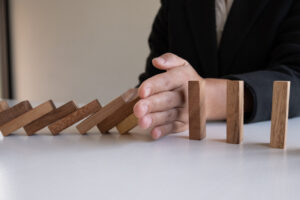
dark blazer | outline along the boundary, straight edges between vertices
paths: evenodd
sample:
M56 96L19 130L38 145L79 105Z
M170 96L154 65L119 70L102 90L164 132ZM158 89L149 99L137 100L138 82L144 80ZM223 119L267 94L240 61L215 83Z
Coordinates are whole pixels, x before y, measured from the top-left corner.
M163 72L153 67L151 60L155 57L167 52L171 52L187 60L196 70L202 77L235 79L244 80L246 85L253 96L254 103L253 110L250 116L247 120L251 122L258 121L267 120L271 118L272 90L273 81L278 80L291 80L291 93L289 117L300 116L300 0L235 0L230 11L223 33L223 36L219 48L217 46L216 31L215 0L162 0L160 9L155 19L149 40L149 44L151 52L147 60L146 69L144 73L140 75L140 82L158 73Z

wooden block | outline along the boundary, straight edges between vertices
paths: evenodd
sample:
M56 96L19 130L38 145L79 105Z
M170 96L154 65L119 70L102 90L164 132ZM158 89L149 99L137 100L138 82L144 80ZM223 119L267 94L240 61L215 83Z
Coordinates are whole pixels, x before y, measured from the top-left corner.
M0 113L0 126L6 123L23 114L27 112L33 108L29 102L29 101L23 101L16 105L1 112Z
M60 132L76 123L77 122L98 111L101 109L101 106L98 100L95 100L91 102L75 111L61 119L55 122L48 126L49 129L53 135L58 135ZM86 133L81 133L84 134Z
M77 110L77 108L76 104L72 101L69 102L56 109L52 111L46 115L32 122L24 127L25 131L26 131L27 135L32 135L43 128L68 115Z
M9 106L6 101L2 100L1 102L0 100L0 112L1 112L9 108Z
M136 127L138 123L138 119L136 118L134 114L131 114L131 115L121 122L116 126L118 131L119 131L120 134L125 134L129 132L131 130Z
M244 112L244 82L242 81L229 81L231 80L227 81L227 143L236 144L240 144L243 140L243 134Z
M205 97L205 82L201 81L189 81L188 84L188 92L189 114L189 138L192 140L200 140L205 138L206 136L206 120Z
M82 134L86 133L88 131L111 115L116 111L126 104L126 102L130 101L135 93L136 89L131 89L119 97L115 99L104 107L102 109L79 124L77 126L78 131Z
M50 100L34 108L23 114L4 124L0 126L0 129L3 135L3 136L7 136L18 129L49 113L50 112L55 109L53 102Z
M286 140L288 121L289 106L290 90L290 81L275 81L273 85L273 94L272 107L271 128L271 139L270 146L274 148L285 148L286 144Z
M124 120L133 113L133 109L134 105L138 102L140 98L138 96L137 90L131 90L130 93L131 93L130 98L126 98L128 97L128 95L124 95L127 97L122 97L123 101L124 101L123 106L122 106L105 119L101 122L102 123L97 124L97 126L101 133L106 133L111 129L116 126Z

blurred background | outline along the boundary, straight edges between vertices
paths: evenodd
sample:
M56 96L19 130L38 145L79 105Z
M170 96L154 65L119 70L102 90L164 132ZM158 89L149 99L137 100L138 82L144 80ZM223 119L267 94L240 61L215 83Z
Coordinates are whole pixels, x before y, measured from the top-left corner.
M149 52L147 41L151 28L152 23L160 5L160 0L50 0L1 0L1 80L2 98L10 97L20 100L44 101L50 99L59 102L74 100L80 103L86 103L97 98L104 104L116 97L129 88L135 86L138 82L138 75L143 72L146 58Z

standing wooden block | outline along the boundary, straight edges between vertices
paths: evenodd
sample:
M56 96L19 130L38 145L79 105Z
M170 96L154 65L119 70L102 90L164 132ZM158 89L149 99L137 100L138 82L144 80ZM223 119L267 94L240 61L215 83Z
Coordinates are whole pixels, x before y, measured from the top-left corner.
M53 110L55 109L53 102L50 100L38 106L10 121L0 126L0 129L3 135L3 136L7 136L18 129L47 114Z
M201 81L189 81L188 84L188 101L189 107L188 105L189 113L189 138L192 140L201 140L205 138L206 136L206 120L205 97L205 82Z
M23 114L27 112L33 108L29 102L29 101L23 101L16 105L1 112L0 113L0 126L6 123Z
M138 119L134 116L136 115L132 114L131 115L121 122L116 126L118 131L119 131L120 134L125 134L127 133L138 125Z
M77 122L98 111L101 109L101 106L98 100L95 100L82 107L68 115L61 119L55 122L48 126L49 129L53 135L58 135L60 132L76 123ZM84 134L86 133L81 133Z
M97 126L101 133L106 133L111 129L116 126L124 120L133 113L133 109L134 105L138 102L140 98L139 97L136 89L132 90L130 90L128 95L128 92L121 96L124 102L122 103L123 105L100 123Z
M0 101L0 112L1 112L9 108L9 106L6 101L2 101L4 100Z
M236 144L240 144L243 140L243 134L244 112L244 82L242 81L229 81L231 80L227 81L227 143Z
M44 116L32 122L24 127L25 131L26 131L27 135L32 135L43 128L68 115L77 110L77 108L76 104L72 101L69 102L56 109Z
M290 90L290 81L275 81L273 85L273 95L272 106L271 131L270 146L274 148L285 148L286 144L287 127L288 123L289 104Z
M79 124L77 126L78 131L82 134L86 133L88 131L111 115L116 111L126 104L126 102L132 98L135 92L132 92L135 90L130 90L128 91L119 97L115 99L104 107L102 109Z

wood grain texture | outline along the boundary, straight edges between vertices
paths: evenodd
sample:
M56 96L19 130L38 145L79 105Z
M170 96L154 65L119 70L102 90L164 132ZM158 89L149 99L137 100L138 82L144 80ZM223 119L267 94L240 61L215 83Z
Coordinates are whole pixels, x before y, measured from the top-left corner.
M105 106L99 111L93 115L89 117L79 124L76 127L81 134L83 134L85 133L104 120L111 115L116 111L126 104L126 100L127 101L132 98L132 94L133 94L132 90L127 91L127 92L115 99Z
M1 112L0 113L0 126L6 123L23 114L27 112L33 108L29 102L29 101L25 101L21 102L16 105Z
M118 123L116 127L120 134L122 135L127 133L138 125L138 119L134 116L136 115L132 114L129 116L121 122L119 124Z
M9 107L8 103L6 101L2 100L0 102L0 112L1 112L8 109Z
M124 105L122 106L114 112L101 122L102 123L97 124L97 126L101 133L106 133L111 129L116 126L124 120L133 113L133 109L134 105L138 102L140 98L138 96L137 90L131 90L131 93L124 98L124 94L123 96L121 96L124 102Z
M69 101L69 102L52 111L46 115L32 122L24 127L25 131L26 131L27 135L32 135L38 131L51 124L55 122L77 110L77 106L76 105L73 101Z
M239 144L243 141L244 111L244 82L242 81L232 81L228 80L227 83L227 143L235 144Z
M205 96L205 82L201 81L189 81L188 84L188 98L189 120L189 138L192 140L201 140L205 138L206 136L206 119Z
M290 81L275 81L273 85L273 91L272 110L271 125L271 129L270 146L274 148L285 148L286 144L287 131L288 121L289 106L290 90Z
M59 120L55 122L48 126L49 129L53 135L58 135L60 132L76 123L90 115L94 113L99 111L101 108L101 106L98 100L95 100L91 102L75 111ZM84 134L86 133L81 133Z
M53 102L50 100L34 108L23 114L4 124L0 126L0 129L3 135L3 136L7 136L18 129L24 126L41 117L47 114L53 110L55 109Z

